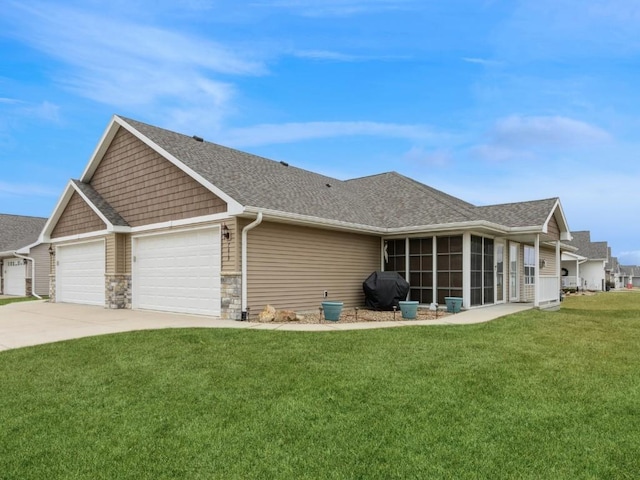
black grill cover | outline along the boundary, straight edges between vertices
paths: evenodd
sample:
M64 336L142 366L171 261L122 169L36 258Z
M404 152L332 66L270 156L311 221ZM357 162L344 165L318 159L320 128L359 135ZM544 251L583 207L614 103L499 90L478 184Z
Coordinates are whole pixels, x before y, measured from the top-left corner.
M365 295L365 303L368 308L376 310L393 310L393 306L398 307L400 301L405 300L409 290L409 284L398 272L375 271L363 283L363 288Z

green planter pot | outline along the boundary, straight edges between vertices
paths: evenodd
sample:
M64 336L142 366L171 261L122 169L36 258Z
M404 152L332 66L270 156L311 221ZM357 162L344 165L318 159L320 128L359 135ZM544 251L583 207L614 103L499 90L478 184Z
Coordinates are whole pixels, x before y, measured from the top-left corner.
M418 301L399 301L399 305L403 318L408 319L416 319L417 315L417 311L419 303Z
M338 302L326 301L322 302L322 306L325 320L332 321L337 321L340 319L340 315L343 307L343 302Z
M448 314L449 313L459 313L461 310L463 299L460 297L445 297L445 300Z

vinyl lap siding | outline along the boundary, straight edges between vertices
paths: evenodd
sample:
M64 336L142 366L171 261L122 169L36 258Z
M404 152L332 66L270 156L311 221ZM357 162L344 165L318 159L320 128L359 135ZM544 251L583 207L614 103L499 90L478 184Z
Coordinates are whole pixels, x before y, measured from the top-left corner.
M557 221L555 217L556 216L553 216L548 223L547 228L547 235L550 237L554 240L559 240L560 238L560 229Z
M97 192L133 227L212 214L221 213L227 210L226 203L128 132L121 128L114 138L90 182Z
M346 307L361 306L364 302L362 283L370 273L380 268L380 239L375 237L265 222L248 233L248 304L252 315L260 312L268 303L279 309L290 309L300 311L316 311L321 304L323 290L329 291L329 300L343 301Z
M48 249L50 244L40 244L29 251L29 256L35 260L36 279L33 285L33 288L36 294L41 295L49 295L49 279L50 255ZM28 276L31 277L31 269L29 267Z
M51 235L52 238L56 238L103 230L107 227L100 218L78 194L74 192L56 225Z

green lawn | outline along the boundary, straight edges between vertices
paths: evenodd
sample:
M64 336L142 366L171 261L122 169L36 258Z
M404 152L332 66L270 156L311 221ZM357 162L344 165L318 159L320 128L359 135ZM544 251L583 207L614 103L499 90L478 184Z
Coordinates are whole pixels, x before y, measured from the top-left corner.
M636 479L640 474L640 294L611 292L591 297L567 297L560 312L530 311L477 326L417 327L325 333L191 329L128 333L0 352L0 479L53 479L57 478L122 479L200 478L205 479L417 479L430 478L465 479Z
M8 297L6 298L0 298L0 306L6 305L12 303L30 301L38 300L38 298L36 297Z

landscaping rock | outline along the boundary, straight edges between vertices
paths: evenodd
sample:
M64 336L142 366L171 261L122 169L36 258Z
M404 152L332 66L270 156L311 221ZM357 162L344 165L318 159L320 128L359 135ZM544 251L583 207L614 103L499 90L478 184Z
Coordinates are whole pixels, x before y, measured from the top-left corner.
M269 305L267 305L263 311L259 313L259 321L262 322L273 322L275 318L276 314L276 310L273 306Z
M280 310L276 312L275 317L275 321L280 323L281 322L287 322L294 321L298 320L296 312L287 310Z

